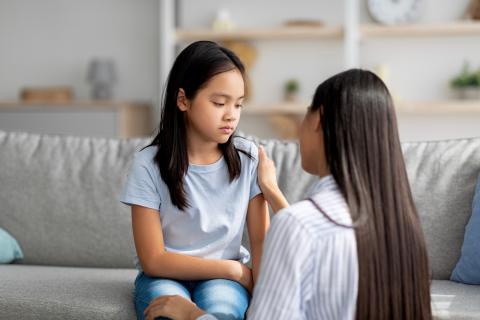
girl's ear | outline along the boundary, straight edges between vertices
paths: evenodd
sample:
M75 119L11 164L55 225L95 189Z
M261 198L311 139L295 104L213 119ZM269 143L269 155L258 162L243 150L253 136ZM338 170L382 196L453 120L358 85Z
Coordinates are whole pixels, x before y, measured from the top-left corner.
M182 112L187 111L188 107L188 100L185 94L185 91L181 88L179 88L176 101L177 106Z

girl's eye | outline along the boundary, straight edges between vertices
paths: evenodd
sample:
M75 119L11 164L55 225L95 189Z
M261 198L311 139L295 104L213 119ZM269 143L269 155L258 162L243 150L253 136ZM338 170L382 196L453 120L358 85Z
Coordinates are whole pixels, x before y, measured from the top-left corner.
M238 104L237 103L236 108L243 108L243 105L242 104Z
M224 103L221 103L213 102L214 105L218 107L224 106Z

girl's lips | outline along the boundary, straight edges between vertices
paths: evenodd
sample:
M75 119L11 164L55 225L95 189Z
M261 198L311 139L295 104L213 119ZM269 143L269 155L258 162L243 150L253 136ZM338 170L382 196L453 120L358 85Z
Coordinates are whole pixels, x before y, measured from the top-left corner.
M229 127L224 127L220 128L221 131L226 134L231 133L233 130L233 128Z

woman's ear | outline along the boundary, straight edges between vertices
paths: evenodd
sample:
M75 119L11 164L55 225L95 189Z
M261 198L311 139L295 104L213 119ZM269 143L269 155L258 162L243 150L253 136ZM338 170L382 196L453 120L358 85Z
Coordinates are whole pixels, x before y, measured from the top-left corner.
M314 117L315 117L313 121L314 121L315 125L315 131L322 131L321 119L323 115L323 106L321 106L319 110L316 112L314 112Z
M177 107L183 112L187 111L188 107L188 100L185 94L185 91L181 88L179 88L176 101Z

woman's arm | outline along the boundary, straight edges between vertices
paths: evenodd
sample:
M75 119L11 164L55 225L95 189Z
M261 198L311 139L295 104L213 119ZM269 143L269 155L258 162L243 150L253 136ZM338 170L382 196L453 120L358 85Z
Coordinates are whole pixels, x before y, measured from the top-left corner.
M308 230L296 219L292 213L287 211L281 213L273 219L264 244L264 254L262 258L261 274L256 284L253 296L248 310L247 319L251 320L276 319L303 319L302 303L312 290L314 269L313 260L312 241L312 237Z
M144 272L149 276L171 278L181 280L195 280L219 278L229 279L240 283L248 289L252 288L252 278L250 269L239 262L231 260L222 260L206 259L179 254L165 251L161 222L159 218L159 212L156 210L136 205L132 205L132 219L133 235L137 254Z
M272 208L273 213L277 213L281 209L288 207L289 205L286 199L281 191L278 186L276 175L276 171L275 166L272 160L268 158L263 147L260 145L259 150L258 178L259 185L263 193L265 200L269 203Z
M270 222L267 204L262 194L260 194L250 200L248 207L247 218L247 225L252 256L252 268L253 282L255 285L260 269L260 263L263 250L263 244Z

